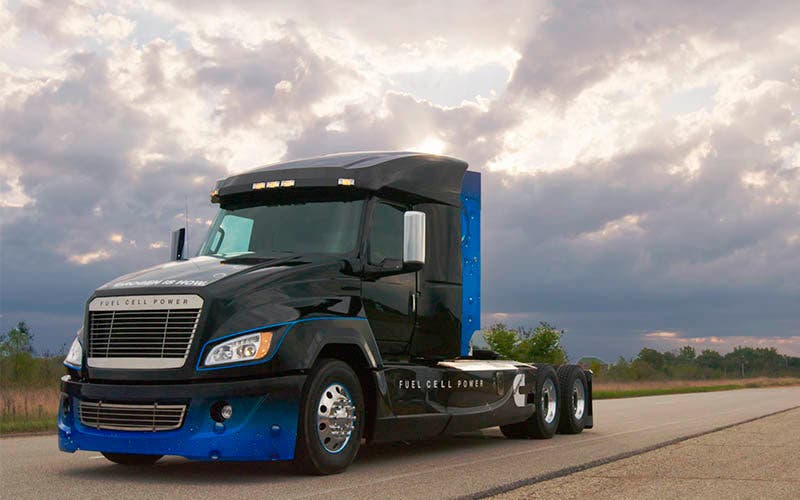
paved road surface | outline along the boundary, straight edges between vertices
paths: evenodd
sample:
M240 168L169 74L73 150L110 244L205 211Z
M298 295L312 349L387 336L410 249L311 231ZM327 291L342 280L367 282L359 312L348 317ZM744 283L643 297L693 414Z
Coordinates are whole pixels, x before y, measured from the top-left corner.
M796 500L800 491L800 463L797 459L797 451L800 447L800 433L795 429L800 419L800 408L759 419L631 457L551 480L537 483L499 496L495 500L547 499L558 498L603 498L643 500L656 499L762 498Z
M800 406L800 387L788 387L600 401L595 403L595 428L577 436L560 436L544 441L516 441L503 439L496 428L480 433L421 442L379 445L363 448L357 460L346 473L327 477L298 477L286 464L194 463L178 458L166 458L153 468L127 468L110 464L96 452L79 452L73 455L58 452L55 436L7 438L0 441L0 498L64 498L137 497L156 498L179 497L226 499L233 498L439 498L472 495L581 464L604 459L779 411Z

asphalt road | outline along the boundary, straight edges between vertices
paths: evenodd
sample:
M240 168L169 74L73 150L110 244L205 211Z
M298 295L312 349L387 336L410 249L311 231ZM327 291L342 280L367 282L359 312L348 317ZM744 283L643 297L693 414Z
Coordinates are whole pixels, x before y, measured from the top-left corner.
M670 500L731 498L744 499L778 499L797 500L800 489L800 463L797 459L797 451L800 447L800 434L795 428L800 419L800 409L795 409L730 427L645 453L511 491L494 498L498 500L528 500L562 498L601 498L645 500Z
M560 436L544 441L517 441L504 439L496 428L472 434L414 443L400 443L365 447L349 470L337 476L313 477L295 475L287 464L249 463L194 463L170 457L151 468L129 468L113 465L97 453L81 452L72 455L58 452L55 436L7 438L0 441L0 497L5 498L122 498L301 498L316 497L339 498L439 498L476 495L485 492L498 492L508 486L577 466L610 458L787 409L800 406L800 387L788 387L600 401L595 403L595 428L577 436Z

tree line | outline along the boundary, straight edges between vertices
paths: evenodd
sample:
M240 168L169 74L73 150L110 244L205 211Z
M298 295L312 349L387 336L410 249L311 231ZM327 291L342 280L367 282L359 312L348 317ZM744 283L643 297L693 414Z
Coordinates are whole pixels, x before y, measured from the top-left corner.
M33 347L33 336L25 322L19 322L17 326L4 334L0 334L0 387L35 387L56 386L65 371L62 364L64 357L65 346L57 353L44 352L41 356L37 356Z
M687 345L675 351L660 351L649 348L642 348L637 356L631 359L620 357L615 363L607 364L596 358L585 358L579 361L586 368L592 369L596 376L618 381L676 380L790 376L800 376L800 358L784 355L771 347L750 347L740 346L725 355L710 349L704 349L698 354L693 346ZM490 348L504 358L531 363L564 364L569 359L561 341L565 332L543 321L536 327L508 328L504 323L497 323L483 332L483 336Z
M781 354L773 347L752 347L742 346L736 347L729 353L723 354L711 349L704 349L698 354L694 347L687 345L675 351L661 351L643 347L635 358L628 360L622 356L614 363L602 369L603 375L612 380L654 380L677 379L709 379L790 376L800 376L800 358Z

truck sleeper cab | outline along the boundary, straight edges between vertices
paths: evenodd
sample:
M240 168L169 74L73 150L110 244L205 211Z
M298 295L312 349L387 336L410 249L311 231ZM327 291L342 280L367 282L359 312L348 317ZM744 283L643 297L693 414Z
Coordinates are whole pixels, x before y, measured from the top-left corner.
M420 439L496 426L509 438L549 438L556 432L577 433L593 425L591 373L571 365L553 367L502 360L489 351L470 351L470 339L480 327L480 173L467 171L467 163L453 158L409 152L370 152L337 154L270 165L218 181L210 199L221 206L198 255L125 275L98 288L87 302L84 322L66 358L58 423L61 451L93 450L120 464L149 464L168 454L196 460L294 460L307 472L325 474L343 471L354 459L363 438L368 442Z

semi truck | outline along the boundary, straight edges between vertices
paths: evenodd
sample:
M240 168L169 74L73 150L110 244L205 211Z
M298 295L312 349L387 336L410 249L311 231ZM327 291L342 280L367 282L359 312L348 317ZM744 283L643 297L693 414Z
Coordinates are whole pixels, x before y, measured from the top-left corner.
M122 465L150 465L169 454L202 461L293 461L303 470L317 475L345 471L363 443L416 440L498 426L509 439L549 439L557 432L573 435L593 426L592 373L575 365L554 366L501 359L488 349L471 348L470 340L480 330L481 276L481 175L456 158L412 152L362 152L337 154L272 164L219 180L210 197L220 207L196 256L186 259L184 230L174 231L170 262L125 275L101 286L86 301L84 321L66 357L58 418L58 438L61 451L92 450Z

